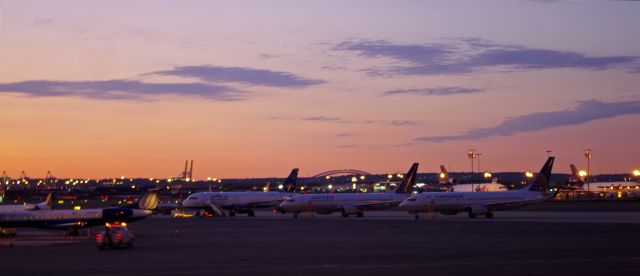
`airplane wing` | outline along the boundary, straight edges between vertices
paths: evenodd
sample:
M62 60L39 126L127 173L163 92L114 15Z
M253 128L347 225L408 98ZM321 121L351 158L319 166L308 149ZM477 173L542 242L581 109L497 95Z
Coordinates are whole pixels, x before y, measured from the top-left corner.
M279 200L272 200L256 202L252 202L244 205L243 206L250 208L256 208L271 207L276 206L285 200L283 200L277 199Z
M351 208L355 208L359 210L359 211L378 210L382 210L396 207L404 200L394 200L390 201L384 201L372 203L356 204L352 204L349 206L342 206L347 208L344 209Z
M485 207L491 210L506 210L522 206L523 205L531 204L550 199L551 198L547 198L545 199L535 199L523 201L521 200L517 200L505 202L494 203L490 204L486 204Z

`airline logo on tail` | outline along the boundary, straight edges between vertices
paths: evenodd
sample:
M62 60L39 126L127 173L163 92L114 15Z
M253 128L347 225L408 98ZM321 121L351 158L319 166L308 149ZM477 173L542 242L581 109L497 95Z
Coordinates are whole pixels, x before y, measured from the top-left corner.
M414 163L410 169L405 176L405 177L401 185L397 187L395 193L398 193L411 194L416 181L417 171L419 163Z
M157 207L159 202L159 198L158 189L148 190L146 194L139 200L138 204L138 208L144 210L155 210Z
M294 168L284 183L285 191L290 193L294 193L297 187L297 184L298 168Z
M548 192L550 181L551 174L555 158L556 157L549 157L548 159L533 182L524 188L530 191L542 192L544 193Z

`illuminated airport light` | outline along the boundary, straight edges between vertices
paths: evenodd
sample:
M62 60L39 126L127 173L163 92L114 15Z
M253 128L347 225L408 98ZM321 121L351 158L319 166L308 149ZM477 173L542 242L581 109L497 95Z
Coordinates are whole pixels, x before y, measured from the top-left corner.
M393 176L394 175L388 174L387 177L389 179L391 179Z
M64 204L64 201L62 200L58 200L58 204Z
M281 183L278 187L278 189L282 190L284 187ZM266 187L265 188L266 190Z
M361 178L359 179L364 180L365 178L365 176L363 175L359 177Z
M489 178L493 176L492 175L490 172L485 172L484 175L485 178Z
M124 180L124 176L121 176L120 179L123 180Z
M357 182L357 176L356 178L355 176L351 178L351 182Z
M525 171L525 176L528 178L532 178L533 177L533 173L529 171L527 171L526 173Z
M440 175L439 175L441 179L444 179L446 177L445 173L440 173Z
M582 170L578 172L579 176L583 177L587 176L587 172L583 170Z
M634 176L639 177L640 177L640 170L634 170L633 173Z
M356 183L352 184L352 189L355 190L357 189L357 185L355 184Z
M77 211L77 210L81 210L81 206L74 206L74 208L73 209Z
M333 190L333 185L330 184L326 187L331 190L332 188Z
M207 181L211 181L213 179L211 177L207 177Z
M328 180L332 177L329 176L325 176L325 179Z

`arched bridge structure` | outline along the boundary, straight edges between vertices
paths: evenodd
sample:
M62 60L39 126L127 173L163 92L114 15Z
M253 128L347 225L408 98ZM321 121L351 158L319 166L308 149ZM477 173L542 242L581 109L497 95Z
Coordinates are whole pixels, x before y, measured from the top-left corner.
M332 170L319 173L313 176L310 177L313 178L317 178L330 176L337 175L350 174L357 175L361 175L368 176L373 174L361 170L349 169L338 169L336 170Z

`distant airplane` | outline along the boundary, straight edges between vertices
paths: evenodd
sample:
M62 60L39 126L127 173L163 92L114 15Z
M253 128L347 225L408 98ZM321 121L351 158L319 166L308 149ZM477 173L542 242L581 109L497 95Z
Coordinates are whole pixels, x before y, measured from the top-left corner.
M550 189L549 182L555 157L549 157L535 180L528 185L518 190L499 192L484 193L470 192L427 192L409 197L400 204L400 208L408 211L418 219L420 213L437 212L446 215L453 215L463 212L467 212L470 218L474 218L478 215L483 215L488 218L493 218L493 211L498 210L514 209L529 204L545 201L554 197L558 192Z
M233 216L237 213L247 213L250 217L255 216L254 209L261 208L272 208L289 198L296 195L298 168L294 168L286 180L283 186L284 191L273 191L257 192L253 191L239 192L201 192L190 195L187 199L182 202L182 208L185 210L205 210L220 215L225 215L224 210L228 210L227 215Z
M35 210L31 211L19 210L12 212L6 212L0 213L0 228L37 228L67 230L72 234L77 234L78 229L110 223L133 222L149 216L153 214L159 200L158 190L150 190L140 199L137 206L117 207L76 210Z
M577 168L576 168L574 164L570 164L570 166L572 173L571 177L569 178L569 182L571 185L579 190L585 191L598 192L609 191L612 187L614 188L635 187L640 186L640 183L635 181L623 181L601 182L591 182L585 183Z
M450 178L448 173L444 165L439 166L441 170L440 177L440 185L447 188L448 192L489 192L506 191L508 190L506 186L497 182L497 178L494 178L491 183L479 183L457 184L456 178Z
M379 193L347 193L325 194L307 194L295 196L282 203L276 210L282 213L293 213L296 218L300 212L314 212L320 214L330 214L334 212L340 212L344 218L350 215L355 215L362 218L364 211L373 210L381 210L395 207L412 193L416 178L418 163L414 163L406 175L402 183L393 192Z
M43 202L36 204L31 204L9 205L0 205L0 214L5 213L9 213L23 211L47 210L51 210L53 201L52 199L52 195L48 194L47 198Z

